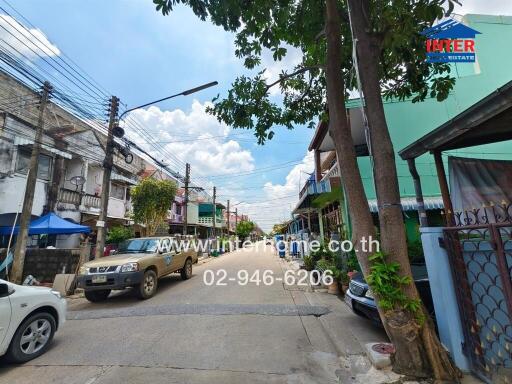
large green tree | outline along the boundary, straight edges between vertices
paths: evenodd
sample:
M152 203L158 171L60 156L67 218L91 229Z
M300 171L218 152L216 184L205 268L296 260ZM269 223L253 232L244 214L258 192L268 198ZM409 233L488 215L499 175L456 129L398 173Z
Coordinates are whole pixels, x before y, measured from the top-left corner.
M177 188L176 183L169 180L157 180L149 177L144 179L131 189L131 195L133 210L133 217L135 222L144 225L145 229L145 235L150 236L154 235L159 227L164 224L168 216L168 212L171 207L175 197Z
M418 376L433 374L436 378L446 380L457 380L459 374L440 346L428 313L424 307L415 308L414 303L420 302L416 286L412 283L410 265L404 262L409 258L401 204L394 149L386 121L382 99L382 89L386 96L400 99L411 98L413 102L422 100L429 95L441 101L445 99L454 83L454 78L449 75L450 67L446 64L431 65L425 61L425 40L420 33L436 19L443 16L442 4L447 3L449 14L453 8L453 2L396 0L392 2L365 0L347 0L349 19L352 30L356 61L355 66L358 72L359 88L364 98L369 140L374 167L373 171L379 207L379 216L382 247L387 254L387 264L400 266L399 274L409 283L400 285L402 299L397 301L399 305L390 302L385 290L381 290L380 299L388 306L382 306L382 316L386 318L386 330L397 347L399 370L408 373L412 371ZM406 303L413 304L414 310L410 310ZM372 268L376 271L382 264ZM422 322L417 322L418 314Z
M240 239L244 239L248 237L255 228L255 224L251 221L244 220L237 224L236 229L236 234Z
M365 276L372 274L371 253L361 247L360 239L376 236L358 166L345 106L346 90L358 88L353 54L354 47L352 33L356 36L361 82L365 95L370 141L375 167L382 245L391 265L398 265L403 284L400 289L406 303L416 303L419 299L411 277L400 207L394 153L383 111L369 111L370 105L382 108L381 95L421 101L429 96L444 100L454 83L447 65L426 63L422 37L419 32L453 8L453 0L382 0L350 1L350 13L345 2L340 0L263 0L250 2L233 0L154 0L158 10L167 15L178 3L188 5L200 19L210 21L236 34L236 54L249 69L260 68L262 55L266 50L271 52L274 60L279 61L285 58L290 48L301 50L302 60L298 65L280 74L279 78L267 83L263 69L252 76L238 76L224 99L216 99L210 111L222 121L236 128L253 129L260 144L272 138L279 127L291 129L298 124L314 125L318 115L329 122L329 132L334 142L342 179L351 216L358 259ZM439 379L458 381L457 374L436 336L431 322L418 315L418 306L391 305L379 305L381 317L388 333L396 348L395 369L409 375L423 377L432 375ZM280 87L283 100L271 98L271 87ZM389 304L388 297L381 300Z

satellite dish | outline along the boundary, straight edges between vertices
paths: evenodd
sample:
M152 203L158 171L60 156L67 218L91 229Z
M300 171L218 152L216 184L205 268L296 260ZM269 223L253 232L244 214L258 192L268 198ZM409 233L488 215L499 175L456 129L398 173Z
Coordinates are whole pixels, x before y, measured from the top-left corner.
M86 181L85 177L81 176L82 175L78 175L70 178L69 182L73 185L75 185L77 188L78 190L78 187L83 185Z

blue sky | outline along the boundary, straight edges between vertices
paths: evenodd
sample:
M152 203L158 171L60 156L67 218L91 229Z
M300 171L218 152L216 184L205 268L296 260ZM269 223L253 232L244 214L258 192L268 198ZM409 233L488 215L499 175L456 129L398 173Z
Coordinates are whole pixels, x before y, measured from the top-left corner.
M143 111L137 111L134 116L177 157L192 164L192 175L199 182L210 187L216 184L220 202L230 198L233 205L238 202L239 212L250 214L264 229L269 229L272 223L288 218L291 206L297 201L299 185L307 176L303 173L312 171L312 156L306 156L308 143L314 132L304 127L298 127L294 130L277 129L275 139L263 146L256 145L253 135L246 131L233 131L204 113L204 104L218 94L225 95L233 80L246 71L234 54L233 35L195 17L187 7L179 7L167 17L157 13L151 0L9 0L13 6L46 35L48 39L105 88L120 98L128 107L141 104L214 80L220 82L217 87L186 97L180 97ZM478 1L464 1L464 7L456 9L460 13L473 12L511 14L510 6L506 0ZM271 80L283 69L297 61L298 56L292 53L282 64L276 65L270 60L263 60ZM235 177L214 177L208 182L205 176L231 174ZM244 177L237 174L257 171Z
M247 72L234 54L233 35L207 22L200 22L187 7L179 7L166 18L156 11L151 1L133 0L116 1L19 0L10 3L47 36L49 40L105 88L121 98L129 106L137 105L214 80L220 82L217 87L186 97L181 97L159 104L149 121L146 113L138 117L148 125L158 124L165 111L181 110L173 116L184 125L191 125L193 102L199 108L218 94L224 95L237 75ZM254 137L247 131L225 132L212 117L203 127L200 120L205 117L196 109L196 126L181 133L177 122L171 126L162 125L160 129L172 131L183 140L190 140L205 132L217 136L226 135L211 141L197 142L220 147L217 158L220 162L212 165L212 159L192 156L193 147L180 154L185 143L173 145L172 150L179 158L192 164L192 174L201 176L258 171L254 174L230 179L221 177L213 178L208 186L217 185L219 200L230 198L233 204L239 202L240 211L251 215L266 228L271 222L269 214L277 221L287 218L291 200L287 198L277 200L269 207L261 202L269 198L290 196L290 189L276 191L263 189L264 183L283 184L286 177L295 164L301 162L307 151L307 146L313 132L305 127L298 127L294 130L278 129L274 140L263 146L256 145ZM278 73L281 67L270 62L270 75ZM230 150L230 141L235 141L239 147ZM240 152L250 153L250 157L240 156ZM178 138L171 134L169 141ZM269 169L277 164L279 169ZM249 207L249 202L257 202ZM204 178L197 181L205 183ZM241 190L246 185L247 191Z

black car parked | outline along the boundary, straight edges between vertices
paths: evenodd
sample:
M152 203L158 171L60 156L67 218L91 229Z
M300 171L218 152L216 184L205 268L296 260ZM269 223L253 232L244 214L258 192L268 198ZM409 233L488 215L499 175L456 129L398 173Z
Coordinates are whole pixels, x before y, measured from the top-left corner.
M352 278L349 284L349 288L345 294L345 301L352 309L355 314L366 317L381 326L381 322L372 292L365 280L362 274L358 272ZM432 318L435 322L434 309L426 266L425 264L411 264L413 277L420 296L424 304L431 315Z

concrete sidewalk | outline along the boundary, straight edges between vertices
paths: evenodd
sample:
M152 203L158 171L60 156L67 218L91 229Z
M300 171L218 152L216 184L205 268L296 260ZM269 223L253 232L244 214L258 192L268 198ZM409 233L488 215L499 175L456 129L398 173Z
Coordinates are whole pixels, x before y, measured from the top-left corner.
M373 366L368 356L368 351L365 346L370 343L389 343L389 340L383 328L377 326L369 320L353 313L342 297L326 293L324 289L319 289L315 287L308 287L303 294L310 305L329 308L329 312L317 318L339 357L343 370L336 372L341 383L356 383L367 384L394 383L401 382L411 384L417 383L393 372L390 367L379 369ZM299 270L300 262L295 259L283 259L282 263L284 269ZM460 381L464 384L483 384L483 382L467 373Z

